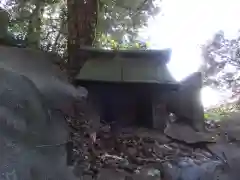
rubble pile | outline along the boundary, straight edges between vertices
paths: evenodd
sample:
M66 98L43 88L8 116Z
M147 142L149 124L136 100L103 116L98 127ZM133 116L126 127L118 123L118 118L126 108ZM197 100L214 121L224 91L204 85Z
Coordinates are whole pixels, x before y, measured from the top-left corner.
M118 172L126 173L126 176L130 176L132 177L142 173L140 171L146 171L146 168L151 168L152 173L154 170L156 176L161 176L163 179L164 173L164 169L163 164L169 163L173 164L179 162L179 159L188 157L196 164L200 164L208 161L214 158L212 154L207 149L202 147L202 145L194 144L187 144L183 142L177 141L169 137L164 134L154 130L135 127L123 128L117 136L113 135L109 125L101 123L99 130L97 133L97 137L95 142L89 137L90 123L86 120L73 119L69 121L71 127L75 127L72 130L72 139L74 143L74 155L75 173L79 176L89 176L96 177L101 176L101 172L106 169Z

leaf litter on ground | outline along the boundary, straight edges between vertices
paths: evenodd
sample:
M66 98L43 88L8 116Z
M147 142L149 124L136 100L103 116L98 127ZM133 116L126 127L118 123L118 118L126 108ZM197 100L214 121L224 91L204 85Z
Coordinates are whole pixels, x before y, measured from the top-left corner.
M200 148L196 148L195 144L188 144L180 142L169 137L164 134L152 129L134 127L122 128L118 135L113 135L110 126L101 122L98 132L97 131L93 140L87 132L90 132L90 126L88 121L84 118L78 119L73 119L67 123L71 123L70 127L74 127L73 131L74 153L74 163L78 172L82 175L98 176L102 169L112 169L118 171L123 171L129 174L135 174L145 167L150 165L153 166L157 164L159 165L165 162L172 162L176 161L181 157L189 157L197 163L209 160L213 155L206 149Z

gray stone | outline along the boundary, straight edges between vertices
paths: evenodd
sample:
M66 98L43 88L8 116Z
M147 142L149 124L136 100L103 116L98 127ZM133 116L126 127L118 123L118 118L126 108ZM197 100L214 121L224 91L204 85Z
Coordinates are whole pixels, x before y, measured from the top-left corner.
M238 112L233 112L228 115L230 116L225 117L218 123L220 127L217 129L220 131L221 135L223 135L227 134L228 139L231 140L235 140L239 141L240 139L240 113Z
M179 179L186 180L218 180L218 176L223 177L221 178L226 177L223 171L220 167L222 166L221 162L217 161L211 160L204 162L203 162L199 165L195 164L191 158L181 158L177 160L176 159L176 163L171 163L167 162L163 164L164 170L164 179L175 180L181 180ZM226 179L220 179L223 180L228 180Z
M77 98L81 99L82 97L87 95L83 88L77 89L72 85L68 81L66 74L60 70L58 66L54 65L52 62L56 57L49 53L44 52L39 50L35 50L27 48L20 48L12 47L0 46L0 67L17 73L25 76L31 80L42 94L47 105L52 109L59 110L66 114L73 114L73 103Z
M179 123L175 122L175 123L170 124L165 128L164 132L165 134L173 139L181 141L183 141L186 143L191 144L203 142L216 142L216 140L214 136L216 134L204 132L199 132L195 131L192 127L188 125L183 123Z
M125 179L128 175L127 173L123 172L119 172L113 169L101 169L99 173L99 176L97 180L114 180L112 179L117 180L125 180Z
M179 91L171 93L167 96L167 106L170 112L175 114L177 117L178 121L184 122L190 125L194 128L199 131L204 131L204 111L203 106L201 102L200 93L202 86L202 77L200 72L196 72L191 75L182 81L181 82L181 87Z
M7 125L11 124L17 128L24 128L22 127L18 127L18 124L25 125L25 133L35 134L38 132L43 132L45 129L48 121L48 117L47 110L44 106L42 100L42 96L36 87L29 79L24 76L18 74L4 69L0 69L0 84L1 82L0 91L0 109L1 115L7 117L8 113L12 115L7 119L6 123ZM3 116L0 122L4 123ZM17 117L18 121L14 118L12 116Z
M72 172L66 165L66 153L65 146L68 136L67 126L64 118L61 113L51 110L43 100L43 96L33 83L25 76L4 69L0 69L0 139L0 152L1 156L0 161L0 180L43 180L47 179L56 180L74 180L75 178Z
M132 179L137 180L161 180L161 171L159 169L151 168L145 168L141 170L140 171L140 172L132 177L134 178Z

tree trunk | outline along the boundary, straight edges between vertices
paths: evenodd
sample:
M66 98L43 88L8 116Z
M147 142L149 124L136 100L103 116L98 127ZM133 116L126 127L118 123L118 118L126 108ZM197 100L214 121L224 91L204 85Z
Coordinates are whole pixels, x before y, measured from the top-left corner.
M94 42L96 25L98 16L97 14L98 8L98 0L68 0L68 36L69 34L68 41L68 55L69 73L70 77L72 77L77 74L78 70L79 71L86 59L86 55L78 53L78 49L82 46L92 46Z

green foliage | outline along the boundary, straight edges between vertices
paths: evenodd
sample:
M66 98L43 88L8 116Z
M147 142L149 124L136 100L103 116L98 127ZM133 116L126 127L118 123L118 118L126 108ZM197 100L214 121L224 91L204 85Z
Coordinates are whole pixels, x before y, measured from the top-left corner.
M210 120L221 120L222 118L230 115L230 113L234 112L238 112L240 109L240 105L237 103L225 103L220 105L219 105L215 107L210 108L206 110L204 115L205 119Z
M99 21L97 29L100 34L111 34L112 39L116 41L121 43L123 36L125 36L132 43L137 36L139 28L141 28L147 25L147 21L149 17L156 15L159 11L159 7L156 6L153 0L123 0L119 1L115 0L100 0L99 9Z
M212 40L207 43L203 46L203 54L204 64L202 68L204 75L204 81L205 85L210 86L219 90L228 91L232 93L232 99L238 99L240 94L240 75L239 71L240 67L240 38L239 36L233 39L229 39L225 37L224 32L220 31L216 33Z
M27 45L36 48L41 48L47 51L52 51L57 52L62 55L65 54L67 44L67 14L66 1L62 0L7 0L6 8L10 14L11 18L9 29L10 32L19 37L27 40ZM159 12L159 7L156 6L153 0L120 0L122 1L114 0L100 0L99 2L98 21L96 29L97 31L95 39L95 46L99 47L115 49L123 49L130 48L134 49L139 48L146 48L146 43L139 42L138 37L138 30L146 26L148 18L155 15Z
M221 120L222 116L220 114L211 112L208 112L204 113L204 119L207 120L212 120L217 121Z
M130 43L120 43L115 40L110 36L102 34L102 35L99 40L98 45L99 47L103 47L109 49L119 50L130 49L147 49L149 47L149 43L145 42L138 42L138 41Z

